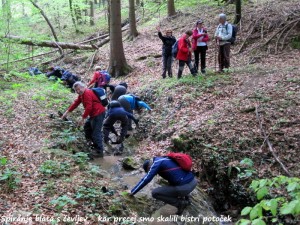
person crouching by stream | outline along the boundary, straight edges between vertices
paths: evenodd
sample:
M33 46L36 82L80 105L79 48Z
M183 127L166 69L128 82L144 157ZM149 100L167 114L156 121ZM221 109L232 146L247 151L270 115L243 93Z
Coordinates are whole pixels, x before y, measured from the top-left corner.
M67 115L75 109L82 103L84 107L84 111L82 115L82 119L77 123L81 126L85 123L85 126L90 126L92 131L92 140L94 144L95 148L91 155L93 157L103 157L103 147L102 128L103 122L105 115L105 108L101 103L99 99L94 92L86 87L86 85L79 81L73 84L73 88L78 95L77 99L76 99L62 116L63 119L67 117Z
M189 197L189 194L195 189L197 185L197 181L191 171L186 171L179 167L177 163L172 159L168 157L155 157L150 160L145 160L143 166L144 171L147 173L139 182L130 192L129 195L133 196L144 187L158 174L163 178L168 181L169 185L156 188L152 191L152 197L174 206L178 208L177 215L181 215L186 207L191 204Z

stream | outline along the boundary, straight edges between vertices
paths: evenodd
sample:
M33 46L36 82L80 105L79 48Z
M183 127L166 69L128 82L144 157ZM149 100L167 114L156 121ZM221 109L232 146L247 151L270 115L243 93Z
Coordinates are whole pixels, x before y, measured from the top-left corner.
M228 217L224 215L217 215L210 203L207 196L200 188L196 188L191 194L192 205L188 206L181 216L176 215L177 208L167 204L165 206L162 202L154 200L151 195L151 190L159 186L159 176L157 176L139 192L135 196L136 200L135 207L141 208L142 216L138 212L139 218L145 218L152 221L137 221L136 225L197 225L201 224L216 225L229 225L234 223L223 221L228 219ZM104 156L104 158L99 158L92 161L93 164L100 166L102 170L107 171L111 176L111 180L117 184L130 189L136 185L137 183L144 175L143 171L141 169L135 170L125 170L122 166L122 160L125 156ZM151 202L151 207L142 204Z

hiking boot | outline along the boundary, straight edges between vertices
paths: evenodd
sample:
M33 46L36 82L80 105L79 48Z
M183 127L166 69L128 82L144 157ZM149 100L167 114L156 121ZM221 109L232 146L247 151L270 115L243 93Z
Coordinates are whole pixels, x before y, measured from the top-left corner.
M103 158L104 156L103 152L101 151L102 152L98 151L93 151L90 153L91 157L96 158Z
M204 76L206 73L205 69L202 69L201 72Z
M173 77L173 76L171 72L170 74L167 75L171 78Z
M180 200L177 208L178 210L176 214L178 215L182 215L183 212L188 205L190 205L190 202L186 200Z

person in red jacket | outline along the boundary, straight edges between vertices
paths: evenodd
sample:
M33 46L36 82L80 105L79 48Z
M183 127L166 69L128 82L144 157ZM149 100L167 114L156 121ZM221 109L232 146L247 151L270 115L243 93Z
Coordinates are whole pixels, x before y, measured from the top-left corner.
M179 66L177 78L179 79L183 76L182 75L184 69L184 65L187 64L189 68L192 75L195 76L197 74L191 63L192 49L191 43L189 38L192 36L193 32L191 30L187 30L183 35L178 41L178 52L176 58L177 59L179 60Z
M208 48L207 45L208 40L209 42L209 38L207 33L207 29L205 28L202 20L198 20L196 23L196 27L193 31L192 40L192 46L194 51L195 61L195 69L198 73L199 63L199 53L201 57L201 73L204 74L205 74L206 62L206 52Z
M97 87L104 87L106 84L104 75L99 71L101 71L101 67L96 65L95 70L92 80L87 84L88 88Z
M73 84L73 88L79 96L77 98L62 116L63 119L67 117L68 113L72 112L75 109L82 103L84 107L84 112L81 119L78 124L81 126L85 123L85 126L90 126L92 130L92 140L95 147L95 151L90 154L94 157L103 157L103 147L102 128L103 122L105 115L105 109L102 105L99 99L93 91L89 89L81 82L77 82Z

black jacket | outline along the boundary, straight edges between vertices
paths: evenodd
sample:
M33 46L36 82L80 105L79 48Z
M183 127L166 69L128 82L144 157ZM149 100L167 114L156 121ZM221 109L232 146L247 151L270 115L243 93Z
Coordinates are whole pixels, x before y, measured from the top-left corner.
M158 32L158 35L160 39L161 39L163 43L162 52L163 55L168 56L172 55L172 48L173 44L177 41L176 40L174 36L163 36L161 32Z

